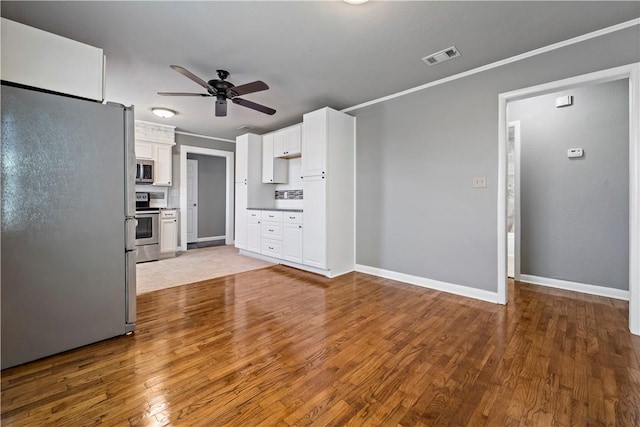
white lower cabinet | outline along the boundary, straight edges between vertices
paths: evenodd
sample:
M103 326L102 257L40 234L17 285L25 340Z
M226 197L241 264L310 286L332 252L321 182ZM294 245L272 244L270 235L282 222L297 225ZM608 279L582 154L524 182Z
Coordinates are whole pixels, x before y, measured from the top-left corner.
M261 251L261 221L254 217L249 217L247 224L247 240L246 249L250 251L259 252Z
M303 216L301 212L258 210L248 209L247 214L247 227L246 250L279 259L302 264L302 258L303 230L302 226Z
M304 192L305 213L303 223L305 231L303 237L304 256L303 260L303 264L322 269L327 269L327 218L325 206L326 206L326 180L324 176L315 176L311 177L305 177L303 186Z
M283 230L283 247L282 258L285 260L302 264L303 260L302 255L303 233L302 224L285 224Z
M160 213L160 231L159 235L160 237L159 246L160 254L171 254L175 255L177 248L177 210L167 210Z
M276 258L282 258L282 241L272 240L274 239L262 238L262 249L261 254L269 256Z

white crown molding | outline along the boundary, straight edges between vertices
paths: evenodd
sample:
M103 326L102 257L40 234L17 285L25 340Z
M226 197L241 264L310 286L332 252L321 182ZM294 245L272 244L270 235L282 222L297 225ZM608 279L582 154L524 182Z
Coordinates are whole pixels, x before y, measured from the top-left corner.
M520 281L536 285L577 292L628 301L629 299L629 291L612 288L596 285L587 284L576 282L522 274Z
M226 139L222 138L208 136L199 134L191 133L180 131L175 131L176 134L184 135L186 136L190 136L207 139L216 140L220 141L234 143L235 145L235 140Z
M368 274L375 276L394 280L435 290L493 303L498 303L498 298L497 293L461 285L453 284L430 279L418 276L411 275L358 264L356 264L355 271Z
M348 112L376 104L419 91L453 81L515 62L565 47L635 26L640 25L640 18L636 18L622 23L595 31L563 41L549 45L518 55L488 64L480 67L438 80L386 96L369 101L341 110L343 112Z

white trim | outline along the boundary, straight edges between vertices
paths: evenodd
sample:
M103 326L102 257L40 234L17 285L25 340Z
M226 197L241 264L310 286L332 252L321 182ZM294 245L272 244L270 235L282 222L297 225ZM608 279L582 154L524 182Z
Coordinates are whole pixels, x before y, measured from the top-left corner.
M220 141L234 143L235 145L235 140L226 139L222 138L214 137L198 134L185 132L183 131L175 131L176 134L184 135L186 136L190 136L207 139L216 140Z
M513 121L508 123L508 127L514 127L514 170L515 174L514 185L514 217L515 224L514 237L514 280L520 280L521 268L520 269L521 251L521 199L520 201L521 190L520 186L521 154L520 125L520 121Z
M577 282L555 279L523 274L521 277L521 281L526 283L559 289L612 298L629 301L629 291L588 284Z
M226 236L224 235L220 236L202 237L198 237L196 241L199 242L206 242L220 240L226 239Z
M136 119L135 122L140 123L156 126L161 127L168 128L174 130L176 129L176 126L169 125L165 124L159 124L161 123L147 121L141 120Z
M632 20L608 27L543 47L518 55L488 64L480 67L438 80L386 96L343 109L342 112L348 112L365 107L390 100L399 97L466 77L515 62L585 41L638 25L640 25L640 17Z
M498 302L498 295L497 293L465 286L443 282L426 278L363 265L356 264L355 271L410 284L471 298L494 303Z
M498 145L499 154L498 161L498 243L497 247L498 293L500 302L505 304L507 299L506 254L506 150L506 110L508 102L586 85L598 84L623 79L629 79L629 328L632 334L640 335L640 122L640 63L635 63L526 88L510 92L499 94L498 99L499 104Z
M235 156L233 152L186 145L179 145L179 152L180 176L180 209L182 218L186 218L187 204L187 173L186 162L188 153L208 155L218 157L224 157L226 160L226 206L225 229L226 233L225 240L225 244L233 244L234 228L234 175ZM186 221L180 221L180 250L187 251L187 226Z

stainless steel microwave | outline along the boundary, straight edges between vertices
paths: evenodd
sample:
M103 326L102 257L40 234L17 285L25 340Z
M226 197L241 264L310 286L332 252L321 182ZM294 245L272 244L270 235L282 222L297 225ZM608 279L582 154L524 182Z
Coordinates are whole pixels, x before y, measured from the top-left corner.
M154 180L154 161L150 160L136 159L136 184L153 184Z

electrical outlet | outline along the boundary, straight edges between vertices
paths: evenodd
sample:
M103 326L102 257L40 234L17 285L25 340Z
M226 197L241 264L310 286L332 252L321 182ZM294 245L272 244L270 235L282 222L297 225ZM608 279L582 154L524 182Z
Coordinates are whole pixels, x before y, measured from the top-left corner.
M472 186L474 188L486 188L486 177L484 176L480 176L478 177L473 177Z

